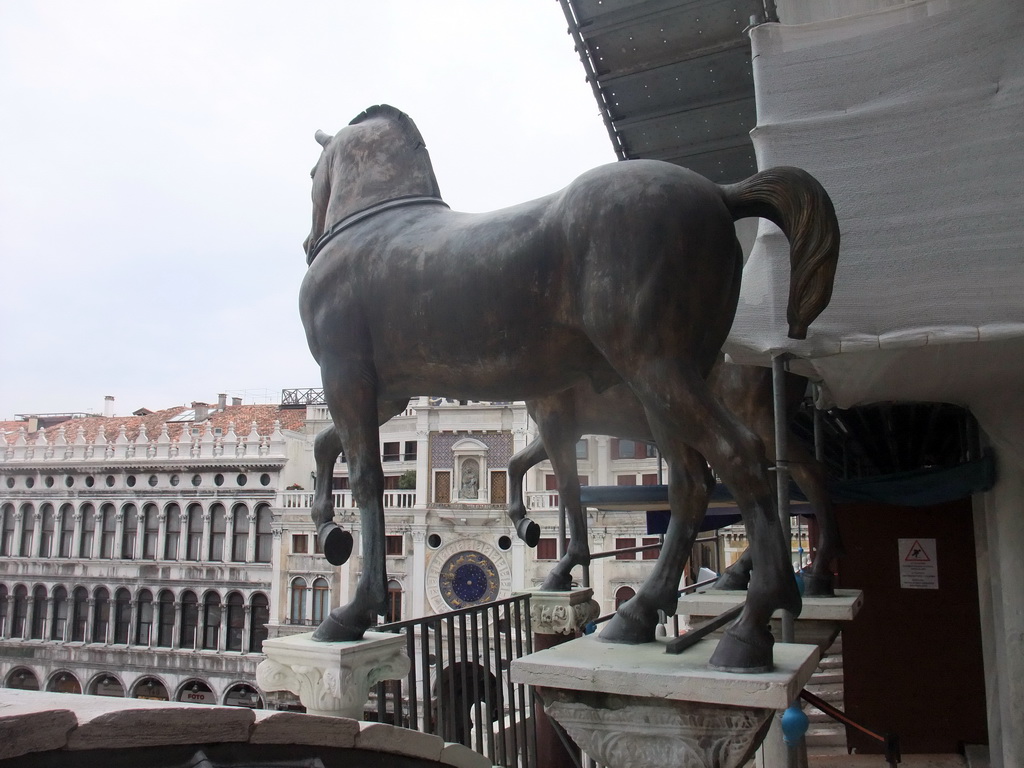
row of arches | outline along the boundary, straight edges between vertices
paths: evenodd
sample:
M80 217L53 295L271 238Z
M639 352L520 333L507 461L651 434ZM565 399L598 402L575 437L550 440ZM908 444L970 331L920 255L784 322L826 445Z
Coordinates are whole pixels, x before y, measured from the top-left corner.
M205 704L218 704L262 709L265 705L264 698L250 682L238 681L226 686L222 694L218 695L209 683L199 678L189 679L176 686L170 686L158 675L147 674L126 685L116 673L105 672L95 675L83 685L78 676L72 670L66 669L57 670L48 676L41 676L29 667L19 666L10 670L3 680L4 687L12 689L78 694L86 693L90 695L168 701L178 701Z
M298 576L291 579L289 586L289 603L288 622L293 625L318 626L330 613L330 585L324 577L307 578ZM387 585L387 603L384 623L398 622L402 620L403 587L397 580L391 579Z
M216 589L200 594L190 588L179 591L140 589L133 592L126 587L111 590L104 586L95 587L91 592L82 585L70 590L62 584L49 588L39 584L31 590L22 583L11 588L0 583L0 638L131 646L247 653L261 652L269 620L269 599L260 591L246 597L239 591L228 592L223 598Z
M0 508L0 556L17 557L193 561L200 562L270 562L272 554L272 512L269 503L248 504L241 502L228 506L218 501L206 504L169 502L165 503L128 501L121 504L66 503L61 505L24 503L18 507L8 502Z

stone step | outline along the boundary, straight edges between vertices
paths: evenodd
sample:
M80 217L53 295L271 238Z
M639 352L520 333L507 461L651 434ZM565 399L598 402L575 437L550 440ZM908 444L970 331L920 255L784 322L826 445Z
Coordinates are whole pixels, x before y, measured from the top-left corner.
M819 660L818 669L841 669L843 665L843 659L841 655L829 655L823 657Z
M846 747L846 727L831 720L829 724L811 724L805 736L809 752L824 747Z
M815 688L833 685L842 685L844 681L844 676L842 670L817 671L812 676L806 687L813 692Z

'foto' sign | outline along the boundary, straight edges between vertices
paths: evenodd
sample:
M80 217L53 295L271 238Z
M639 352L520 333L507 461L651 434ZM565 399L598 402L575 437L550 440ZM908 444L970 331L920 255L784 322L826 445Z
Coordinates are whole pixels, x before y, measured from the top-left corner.
M904 589L939 589L936 550L936 538L920 538L908 539L900 538L899 543L899 559L900 587Z

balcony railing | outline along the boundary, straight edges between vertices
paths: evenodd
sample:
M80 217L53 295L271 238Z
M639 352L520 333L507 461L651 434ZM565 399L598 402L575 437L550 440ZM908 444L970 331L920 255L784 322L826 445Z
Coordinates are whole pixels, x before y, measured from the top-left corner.
M286 509L311 509L314 496L314 491L296 490L294 491L282 491L278 492L277 506ZM415 506L416 490L385 490L384 495L384 505L386 509L408 509ZM353 501L351 490L338 490L332 492L334 506L335 510L346 509L358 509L358 505Z
M374 627L375 631L405 633L408 655L412 663L407 679L380 683L364 717L442 736L446 741L457 742L487 756L492 764L517 768L534 768L537 763L533 696L529 688L509 680L510 661L532 652L529 595L522 595L447 613Z

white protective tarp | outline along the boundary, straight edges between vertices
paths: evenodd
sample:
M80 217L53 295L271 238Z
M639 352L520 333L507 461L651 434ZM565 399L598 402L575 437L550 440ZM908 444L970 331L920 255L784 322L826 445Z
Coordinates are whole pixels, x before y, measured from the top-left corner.
M806 342L787 339L788 243L774 224L763 223L745 270L739 309L726 350L735 361L766 363L772 353L786 350L806 360L792 367L824 380L826 401L845 407L878 400L935 400L971 404L989 388L1024 385L1024 2L1019 0L928 0L837 20L792 26L768 23L751 30L759 121L752 134L761 168L784 164L805 167L823 183L835 202L843 234L832 304L812 325Z

